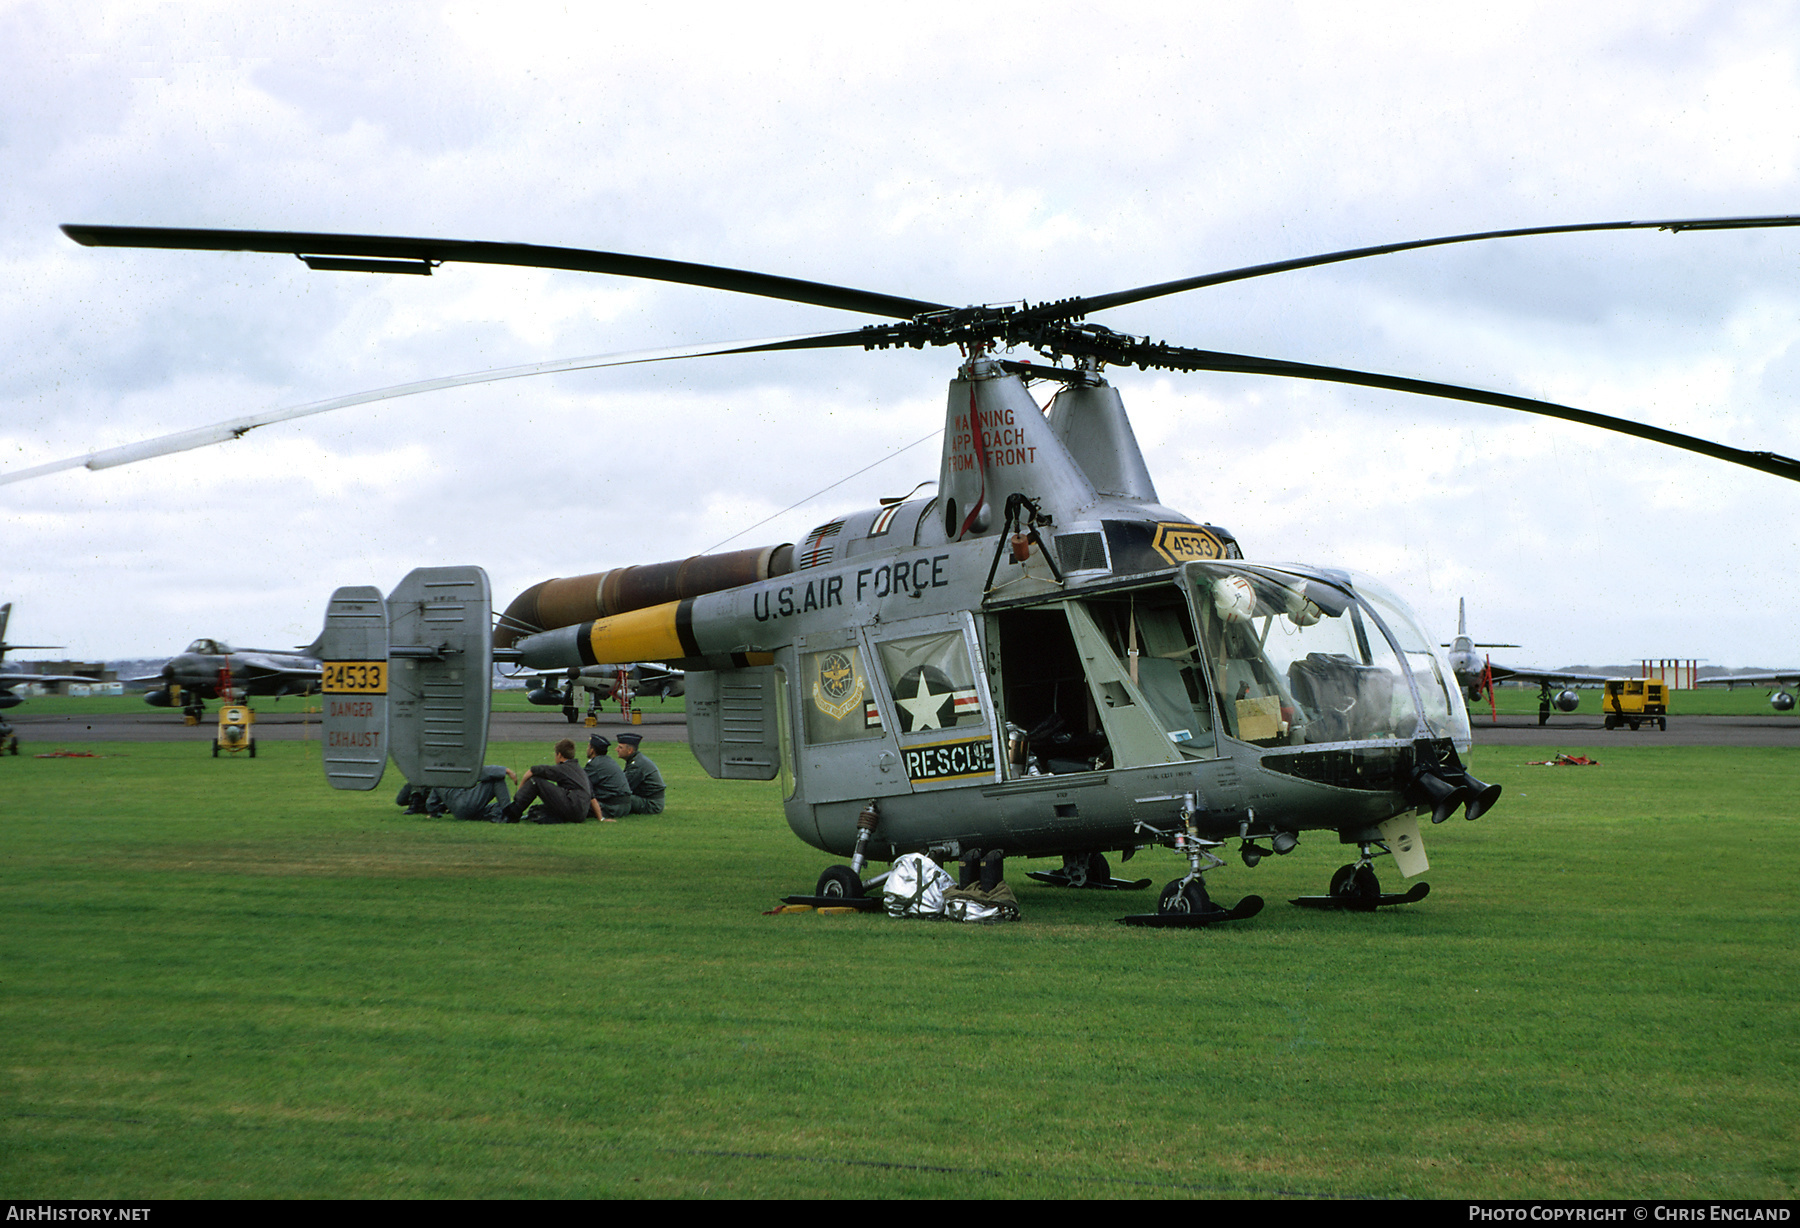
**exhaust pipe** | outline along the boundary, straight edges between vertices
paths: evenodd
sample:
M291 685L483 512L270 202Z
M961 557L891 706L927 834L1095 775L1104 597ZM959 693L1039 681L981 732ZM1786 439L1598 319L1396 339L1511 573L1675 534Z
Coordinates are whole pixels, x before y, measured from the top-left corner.
M523 637L745 585L794 571L794 551L790 543L648 565L624 567L577 577L549 579L527 588L510 603L493 631L493 647L510 650Z

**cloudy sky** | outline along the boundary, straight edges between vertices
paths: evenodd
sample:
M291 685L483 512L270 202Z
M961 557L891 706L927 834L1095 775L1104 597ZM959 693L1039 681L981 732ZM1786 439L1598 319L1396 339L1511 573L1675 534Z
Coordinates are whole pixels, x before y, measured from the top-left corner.
M423 6L0 3L0 472L248 413L446 374L582 355L855 327L864 317L722 293L583 275L449 265L430 279L311 273L291 257L81 249L56 230L64 222L336 231L522 241L710 262L957 304L1062 298L1316 252L1442 234L1586 221L1800 213L1800 18L1790 4L1511 5L1444 18L1438 6L981 4L858 6ZM79 469L0 488L0 599L16 603L12 636L90 658L166 655L200 634L269 647L310 641L335 585L396 582L413 565L468 562L488 568L499 603L543 577L800 538L813 524L936 475L938 429L953 354L841 352L574 373L427 395L261 429L242 441L98 473ZM1550 665L1688 655L1731 666L1800 664L1793 575L1800 552L1800 485L1579 427L1396 394L1244 377L1116 372L1166 504L1234 530L1251 556L1351 566L1384 577L1445 637L1466 595L1477 636L1524 644L1509 660ZM1577 405L1755 449L1800 454L1800 230L1533 238L1388 257L1189 293L1101 316L1113 328L1194 345L1469 384ZM822 486L879 460L863 477L785 513Z

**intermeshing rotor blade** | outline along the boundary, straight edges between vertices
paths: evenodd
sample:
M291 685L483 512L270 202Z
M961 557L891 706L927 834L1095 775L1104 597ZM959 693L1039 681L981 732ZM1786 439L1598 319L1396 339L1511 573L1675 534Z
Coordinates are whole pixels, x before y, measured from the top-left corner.
M1638 422L1531 398L1424 380L1291 361L1157 344L1146 345L1114 334L1121 350L1103 355L1106 361L1181 370L1231 372L1306 379L1371 387L1512 409L1587 425L1686 450L1800 482L1800 461L1774 452L1751 452ZM889 331L874 326L868 330L747 344L727 353L867 345L871 336ZM1077 375L1019 363L1002 363L1016 374Z
M1770 228L1800 226L1800 215L1774 215L1754 217L1629 221L1522 228L1447 236L1350 249L1223 271L1101 295L1073 298L1027 308L1023 314L1038 319L1071 319L1110 308L1195 289L1289 271L1424 248L1495 239L1587 232L1650 229L1671 231Z
M1155 345L1153 364L1160 367L1199 371L1233 372L1307 379L1384 389L1512 409L1583 424L1686 450L1800 482L1800 461L1777 453L1747 451L1641 423L1535 399L1423 380L1252 356Z
M362 404L457 387L563 372L669 361L685 358L770 352L791 348L804 348L814 340L824 345L847 344L857 334L833 334L817 338L803 336L631 352L558 360L417 381L296 406L267 411L41 465L0 473L0 486L77 467L97 470L236 439L258 427Z
M69 224L61 227L72 240L87 246L264 252L296 255L314 267L350 271L427 273L439 263L466 262L610 274L712 288L899 319L944 309L944 305L849 288L736 269L633 255L527 244L402 237L177 228L127 227Z

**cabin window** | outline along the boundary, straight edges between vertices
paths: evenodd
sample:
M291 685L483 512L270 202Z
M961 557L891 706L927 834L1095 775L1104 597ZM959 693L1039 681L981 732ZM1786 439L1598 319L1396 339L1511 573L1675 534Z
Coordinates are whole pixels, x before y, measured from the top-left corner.
M1405 667L1375 620L1343 588L1299 575L1228 568L1214 564L1191 564L1186 570L1202 647L1217 688L1217 710L1223 727L1241 740L1265 746L1296 745L1413 736L1418 725Z
M805 737L809 744L837 743L880 736L885 731L860 651L852 645L818 652L800 654L798 675L803 685L802 707Z
M984 725L985 721L963 633L955 631L880 643L877 649L888 683L902 734Z
M1186 751L1212 751L1214 722L1211 689L1200 665L1198 644L1186 604L1178 590L1171 587L1143 590L1082 603L1143 697L1143 702L1173 744Z
M1470 736L1466 712L1456 694L1457 690L1440 661L1433 642L1399 598L1379 583L1365 576L1356 576L1355 581L1356 594L1379 618L1398 646L1417 689L1427 730L1435 736L1466 739Z

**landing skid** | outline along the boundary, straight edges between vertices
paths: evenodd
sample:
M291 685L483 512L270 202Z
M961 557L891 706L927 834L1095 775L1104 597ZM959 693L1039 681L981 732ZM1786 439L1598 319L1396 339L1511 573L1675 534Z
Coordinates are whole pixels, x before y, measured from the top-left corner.
M1153 881L1149 878L1127 880L1110 877L1104 880L1089 879L1081 885L1081 889L1124 891L1137 891L1148 887ZM1075 886L1063 870L1028 872L1027 876L1033 880L1057 887L1071 887Z
M884 906L885 902L883 895L868 897L793 895L782 898L783 904L802 905L818 908L831 907L840 907L853 908L862 912L880 911Z
M1201 928L1223 922L1247 919L1258 914L1264 908L1264 900L1259 896L1251 895L1243 898L1232 909L1217 909L1196 913L1150 913L1129 915L1118 919L1119 924L1159 928Z
M1310 908L1332 910L1371 911L1378 907L1415 903L1424 899L1429 894L1429 884L1421 881L1404 893L1382 893L1373 901L1351 897L1327 895L1305 896L1294 898L1289 902L1294 905Z

